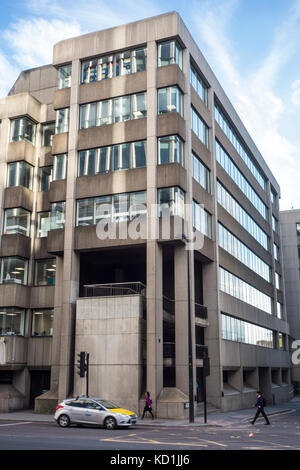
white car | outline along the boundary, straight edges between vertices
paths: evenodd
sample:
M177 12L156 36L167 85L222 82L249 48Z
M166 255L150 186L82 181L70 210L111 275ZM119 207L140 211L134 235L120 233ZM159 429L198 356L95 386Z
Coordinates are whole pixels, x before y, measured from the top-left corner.
M106 400L97 398L81 397L70 399L66 399L57 406L54 418L58 425L62 427L67 427L72 424L85 425L83 424L103 426L106 429L114 429L117 427L128 427L137 423L137 415L133 412L122 408Z

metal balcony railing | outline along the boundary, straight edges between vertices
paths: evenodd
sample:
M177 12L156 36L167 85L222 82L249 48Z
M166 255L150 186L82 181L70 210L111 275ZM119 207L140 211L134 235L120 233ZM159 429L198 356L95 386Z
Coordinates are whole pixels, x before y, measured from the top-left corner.
M107 296L112 296L135 295L139 295L146 296L146 286L141 282L126 282L124 283L114 283L104 284L84 285L84 297L91 297L98 296L96 297Z

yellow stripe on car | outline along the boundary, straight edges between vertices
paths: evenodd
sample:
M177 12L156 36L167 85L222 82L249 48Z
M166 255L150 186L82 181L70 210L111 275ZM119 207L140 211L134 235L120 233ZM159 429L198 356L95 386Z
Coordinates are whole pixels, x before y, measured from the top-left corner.
M136 414L128 410L119 408L120 409L109 409L110 412L117 413L121 413L127 415L132 415Z

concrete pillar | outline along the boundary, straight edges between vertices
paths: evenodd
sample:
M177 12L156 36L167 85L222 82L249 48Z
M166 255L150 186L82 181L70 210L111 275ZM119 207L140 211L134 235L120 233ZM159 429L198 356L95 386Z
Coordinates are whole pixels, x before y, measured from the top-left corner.
M146 252L147 300L147 331L146 335L147 347L147 389L150 393L154 402L157 398L163 387L163 315L162 292L162 247L159 246L155 238L158 221L156 208L157 198L157 140L156 133L157 111L156 68L156 42L152 41L147 44L147 150L147 209L148 235Z
M66 195L65 229L64 240L64 255L63 278L61 333L60 364L58 396L60 400L72 393L73 388L74 356L74 343L76 302L79 292L79 255L74 252L74 238L75 216L76 212L75 203L76 176L77 162L77 152L76 148L78 128L78 115L79 111L78 107L80 80L80 61L76 60L72 62L72 75L70 105L70 117L68 143L68 165Z
M183 247L174 248L174 269L175 291L175 343L176 371L176 387L189 396L189 355L188 332L189 325L188 308L188 280L187 257L190 253Z

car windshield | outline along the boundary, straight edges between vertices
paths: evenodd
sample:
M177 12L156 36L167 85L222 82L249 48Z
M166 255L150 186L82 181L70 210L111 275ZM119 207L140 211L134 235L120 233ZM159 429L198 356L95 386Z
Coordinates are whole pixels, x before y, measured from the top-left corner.
M98 399L97 398L97 402L103 406L108 409L115 409L119 408L119 405L117 405L113 403L106 400Z

